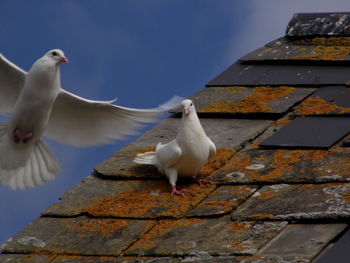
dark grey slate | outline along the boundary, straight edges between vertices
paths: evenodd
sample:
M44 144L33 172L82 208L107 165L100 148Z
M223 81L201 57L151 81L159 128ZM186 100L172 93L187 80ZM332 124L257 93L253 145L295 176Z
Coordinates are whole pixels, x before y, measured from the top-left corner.
M263 147L290 148L319 148L327 149L336 143L350 132L350 118L344 117L302 117L296 119L289 124L279 130L269 138L259 145Z
M315 263L330 263L328 262L337 263L347 263L349 262L349 258L350 238L350 231L348 230L328 251L317 260L316 259Z
M127 250L124 255L135 256L154 256L159 255L163 256L176 255L183 255L187 256L195 253L199 253L204 251L211 255L250 255L254 254L286 226L287 222L233 222L227 217L223 217L216 219L185 219L173 221L162 221Z
M227 117L231 118L237 115L241 117L251 115L255 118L272 118L276 115L280 116L284 114L294 105L316 90L312 88L277 87L263 87L257 88L235 86L231 87L209 87L201 90L190 97L193 101L199 116L223 117ZM262 105L259 103L265 100L265 95L260 88L267 89L267 93L271 94L271 99ZM232 107L222 105L226 103L231 103ZM272 95L268 88L272 89L275 91ZM248 102L244 100L248 98ZM274 99L273 96L277 96Z
M337 65L348 65L350 61L350 54L349 56L350 47L343 47L334 46L328 47L317 45L298 45L288 41L286 38L280 38L244 56L239 60L245 63L243 64L262 63L279 63L283 65L287 63L310 65L322 64L324 65L328 64Z
M258 253L265 256L281 256L285 260L292 260L297 257L300 257L311 260L335 237L348 225L345 224L289 224L282 232Z
M55 255L51 256L45 255L25 254L0 254L0 262L3 263L51 263L53 259L57 256Z
M241 85L245 86L266 85L272 85L305 86L332 85L342 85L349 81L350 68L346 66L298 65L289 64L285 65L257 64L252 65L250 64L243 64L238 61L205 85L209 87L214 86L237 86Z
M322 36L346 36L350 35L350 13L346 12L342 12L340 13L300 13L294 14L287 27L286 32L287 37L299 37Z
M268 186L264 186L258 191L242 205L231 213L232 219L237 220L287 220L291 221L308 220L336 220L341 221L349 220L350 216L350 204L347 197L350 190L350 183L330 183L326 184L300 184L295 185L281 184Z
M40 218L35 220L24 229L15 235L12 240L7 242L4 247L3 252L10 253L31 253L57 255L61 254L76 255L116 256L120 254L132 244L137 239L154 225L153 221L138 220L140 221L117 219L93 219L85 217L77 217L75 218Z

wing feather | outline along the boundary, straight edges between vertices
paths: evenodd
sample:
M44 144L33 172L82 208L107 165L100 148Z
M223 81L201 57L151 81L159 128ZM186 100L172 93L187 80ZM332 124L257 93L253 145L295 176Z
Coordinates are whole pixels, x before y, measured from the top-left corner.
M51 113L45 135L62 143L78 146L88 146L109 143L117 139L121 139L128 135L136 134L137 130L141 127L143 123L153 122L157 121L161 114L176 106L179 100L177 99L172 102L154 109L136 109L123 107L111 104L114 101L97 101L85 99L62 89L61 90L56 100Z
M11 112L18 98L23 86L26 76L26 72L8 60L0 53L0 114L5 114Z

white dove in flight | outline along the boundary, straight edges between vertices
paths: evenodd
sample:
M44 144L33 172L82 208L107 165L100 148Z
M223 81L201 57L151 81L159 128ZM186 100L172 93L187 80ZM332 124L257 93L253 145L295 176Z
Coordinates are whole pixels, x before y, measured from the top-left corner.
M172 188L171 195L183 195L184 191L176 189L176 183L178 175L183 176L194 177L200 184L210 181L207 179L196 178L200 170L207 161L209 159L214 157L216 153L216 146L206 135L197 115L193 102L188 99L181 102L182 112L182 117L176 138L165 144L158 143L155 152L149 152L137 154L134 160L135 163L142 164L148 164L156 166L161 173L166 175Z
M43 135L63 143L78 146L89 146L112 142L117 139L121 139L127 135L134 134L143 122L154 122L163 113L176 106L179 99L175 97L167 103L154 109L134 109L113 105L113 101L98 101L88 100L68 92L61 88L60 81L60 64L68 61L61 49L53 49L35 62L28 73L12 63L0 54L0 114L10 114L9 121L5 123L0 123L0 183L15 189L24 189L28 187L33 187L54 179L55 175L61 171L59 163L41 137Z

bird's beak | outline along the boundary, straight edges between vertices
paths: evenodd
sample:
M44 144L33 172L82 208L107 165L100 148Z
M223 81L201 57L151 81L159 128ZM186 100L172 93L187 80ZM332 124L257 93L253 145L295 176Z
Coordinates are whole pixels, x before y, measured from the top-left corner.
M189 108L185 108L184 111L185 114L188 115L189 115L190 109Z
M63 62L67 63L69 61L68 58L64 57L62 57L61 60L61 62Z

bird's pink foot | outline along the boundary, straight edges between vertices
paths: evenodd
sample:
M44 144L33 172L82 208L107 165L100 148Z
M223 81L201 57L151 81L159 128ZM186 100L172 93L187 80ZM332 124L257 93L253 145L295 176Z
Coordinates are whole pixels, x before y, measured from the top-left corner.
M33 133L31 132L22 131L17 128L16 127L13 131L13 138L15 143L17 144L21 142L25 143L25 144L31 140L33 136Z
M182 195L186 194L184 192L184 190L178 190L177 191L176 186L172 186L172 189L171 196L178 195L184 196Z
M201 186L205 184L212 184L212 182L211 178L195 178L195 181Z

